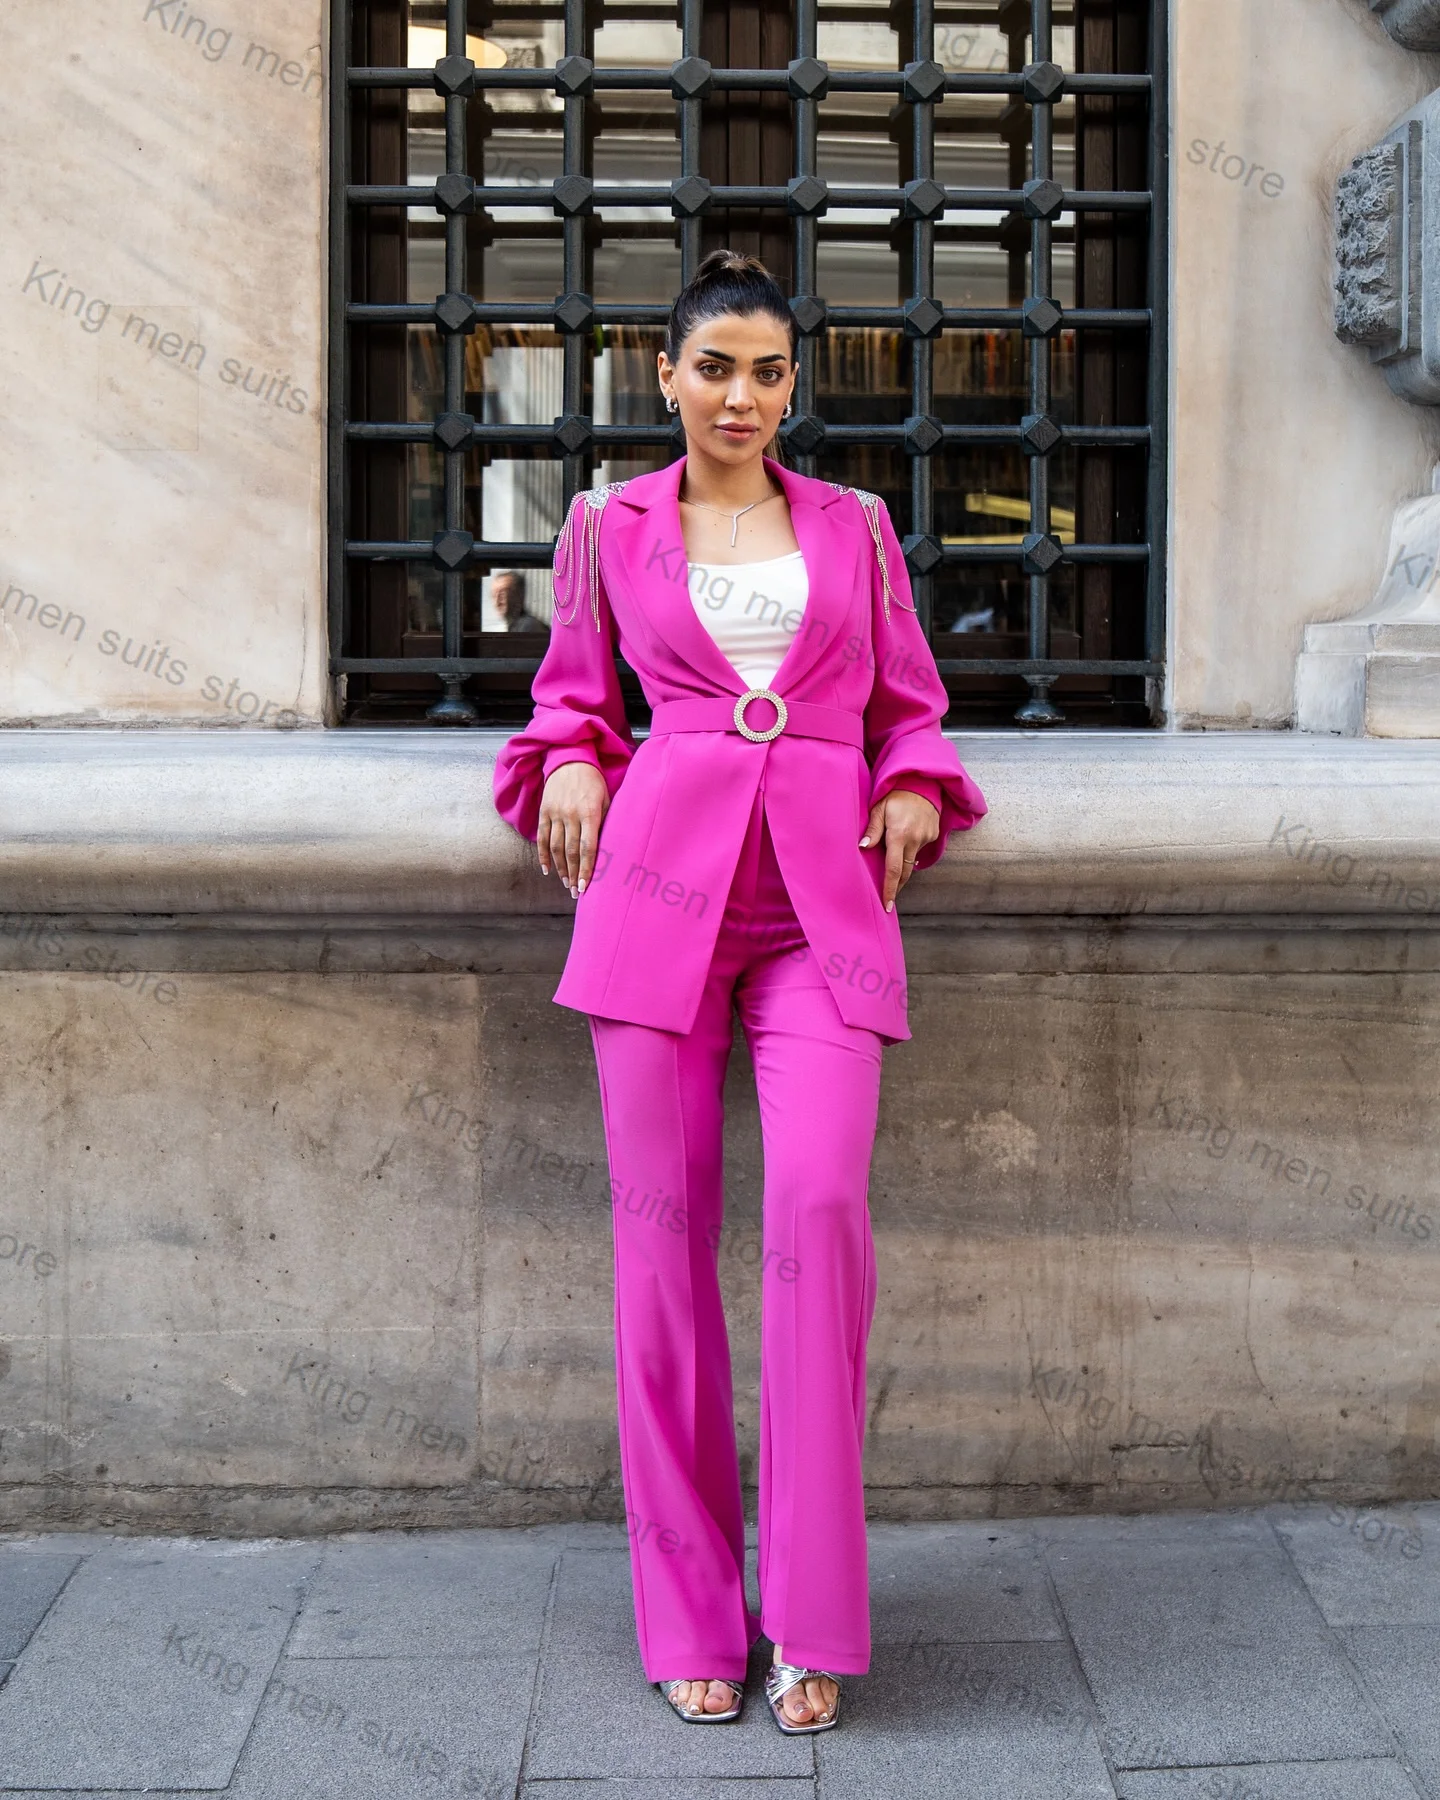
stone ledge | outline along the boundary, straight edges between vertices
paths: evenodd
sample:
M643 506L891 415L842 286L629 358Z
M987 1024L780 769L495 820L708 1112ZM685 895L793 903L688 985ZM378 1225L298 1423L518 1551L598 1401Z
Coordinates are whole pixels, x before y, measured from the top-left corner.
M532 850L493 813L490 770L505 733L378 730L278 733L186 730L0 732L0 911L57 918L75 915L284 917L467 920L567 916L573 904L556 881L539 876ZM1139 914L1383 918L1405 925L1440 913L1440 744L1251 733L1160 735L1133 733L1003 734L949 734L992 807L975 831L954 836L943 862L914 879L903 904L907 916L1124 916Z

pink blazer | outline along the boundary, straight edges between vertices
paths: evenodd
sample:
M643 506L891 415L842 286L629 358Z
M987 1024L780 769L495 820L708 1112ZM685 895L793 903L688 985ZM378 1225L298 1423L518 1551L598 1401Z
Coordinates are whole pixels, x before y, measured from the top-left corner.
M576 904L572 945L553 1002L588 1013L684 1033L693 1025L758 784L790 900L846 1022L875 1030L887 1044L910 1038L899 914L883 908L884 847L858 848L871 803L898 786L922 793L940 808L940 836L917 856L917 870L939 861L950 832L971 827L988 809L939 725L948 702L931 652L914 615L909 578L888 510L875 496L765 463L787 495L810 586L803 621L771 685L800 714L806 703L854 715L841 721L864 746L787 730L761 744L731 729L653 731L637 745L625 719L612 653L617 643L650 705L709 697L732 703L746 687L693 610L677 495L685 456L663 469L576 496L556 546L556 621L533 687L534 717L500 750L493 785L496 809L525 839L536 840L542 785L556 766L579 759L598 767L612 797L600 834L595 874ZM757 698L743 713L748 726L763 731L777 719L771 702Z

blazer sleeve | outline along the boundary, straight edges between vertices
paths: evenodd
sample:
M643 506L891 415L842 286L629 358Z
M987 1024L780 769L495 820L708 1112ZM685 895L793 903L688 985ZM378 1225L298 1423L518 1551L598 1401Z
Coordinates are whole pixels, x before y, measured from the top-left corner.
M980 790L962 765L954 745L941 733L940 722L948 709L948 699L931 650L917 619L908 571L887 506L878 500L871 513L871 532L878 538L872 572L872 636L876 674L864 716L866 757L872 772L870 806L898 787L919 793L940 811L940 835L917 854L916 870L930 867L941 859L950 832L970 828L989 810Z
M601 512L588 519L585 495L577 493L558 540L554 572L555 610L549 642L532 687L534 714L528 726L505 743L496 759L492 792L498 815L530 841L536 840L542 788L551 773L566 762L585 761L600 770L613 800L636 747L626 716L614 659L614 621L599 573L598 552L590 534L598 534Z

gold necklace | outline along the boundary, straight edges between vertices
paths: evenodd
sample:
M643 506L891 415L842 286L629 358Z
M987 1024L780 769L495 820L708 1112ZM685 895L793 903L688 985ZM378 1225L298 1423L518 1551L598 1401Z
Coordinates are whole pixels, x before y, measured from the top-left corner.
M731 547L735 547L738 527L738 518L756 506L770 500L782 497L782 493L769 494L762 500L750 503L731 515L727 510L709 504L681 497L681 503L700 507L718 512L730 518L732 523Z

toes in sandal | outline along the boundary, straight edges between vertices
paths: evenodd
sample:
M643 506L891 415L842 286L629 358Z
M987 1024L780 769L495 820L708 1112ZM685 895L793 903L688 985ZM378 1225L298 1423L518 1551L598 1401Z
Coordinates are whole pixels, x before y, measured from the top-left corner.
M788 1719L781 1705L786 1694L807 1679L821 1677L838 1682L838 1678L823 1670L803 1668L781 1662L768 1667L765 1677L765 1693L779 1730L788 1735L809 1734L827 1730L838 1724L840 1697L838 1691L828 1719L816 1718L804 1723Z
M743 1686L726 1678L710 1678L721 1681L731 1689L734 1695L734 1704L730 1709L722 1712L690 1711L675 1699L676 1690L681 1686L689 1685L692 1680L701 1678L678 1678L674 1680L658 1682L654 1684L660 1691L675 1714L686 1723L717 1723L733 1721L739 1717L743 1703Z

